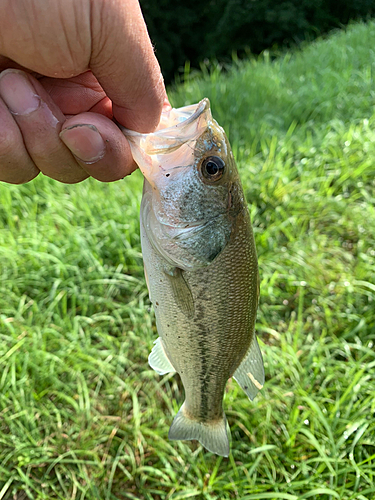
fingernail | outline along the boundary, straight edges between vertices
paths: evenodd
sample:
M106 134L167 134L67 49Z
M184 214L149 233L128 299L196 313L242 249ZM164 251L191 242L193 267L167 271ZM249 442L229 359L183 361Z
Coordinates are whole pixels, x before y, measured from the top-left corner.
M40 97L35 92L35 90L26 76L18 70L5 70L0 76L0 94L2 98L11 112L16 115L26 115L36 110L40 104Z
M95 126L86 124L87 125L76 125L65 129L60 133L60 137L65 144L78 159L88 164L94 163L104 157L106 146L105 148L105 143L99 132Z

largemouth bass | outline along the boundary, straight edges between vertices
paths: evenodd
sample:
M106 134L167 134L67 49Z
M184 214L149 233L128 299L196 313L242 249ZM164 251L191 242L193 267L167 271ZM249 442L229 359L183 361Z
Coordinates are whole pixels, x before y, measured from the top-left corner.
M141 210L141 239L146 278L151 301L154 307L159 336L149 357L149 365L160 374L176 372L180 375L185 391L185 401L170 427L169 438L173 440L197 440L208 450L222 456L229 456L229 433L223 406L224 391L228 379L233 376L251 400L264 385L263 361L254 331L259 293L259 280L256 251L250 219L239 176L228 140L223 130L212 117L208 99L203 99L199 104L171 110L163 114L158 129L152 134L142 134L122 129L130 142L133 156L145 178Z

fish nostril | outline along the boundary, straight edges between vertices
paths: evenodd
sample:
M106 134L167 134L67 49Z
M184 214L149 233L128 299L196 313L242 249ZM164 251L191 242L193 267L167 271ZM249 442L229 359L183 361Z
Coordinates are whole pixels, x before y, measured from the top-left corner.
M168 173L167 172L166 177L169 177L171 175Z

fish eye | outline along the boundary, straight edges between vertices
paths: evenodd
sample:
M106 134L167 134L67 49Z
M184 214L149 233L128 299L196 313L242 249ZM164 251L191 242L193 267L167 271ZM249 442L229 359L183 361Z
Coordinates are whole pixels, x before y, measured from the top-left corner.
M224 173L225 169L225 163L220 157L214 156L209 156L204 159L201 165L201 172L204 178L211 181L216 181L220 179Z

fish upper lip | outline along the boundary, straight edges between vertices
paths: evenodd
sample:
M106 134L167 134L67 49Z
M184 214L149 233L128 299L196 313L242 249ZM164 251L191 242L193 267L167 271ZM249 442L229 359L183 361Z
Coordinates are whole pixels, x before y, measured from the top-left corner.
M168 133L171 132L173 138L177 130L187 125L188 125L194 121L210 106L208 98L203 98L199 103L197 108L191 115L181 122L170 127L163 128L150 133L142 133L134 131L127 129L120 124L115 120L116 125L120 128L125 135L138 137L143 136L153 136L151 135L160 136L168 136Z

